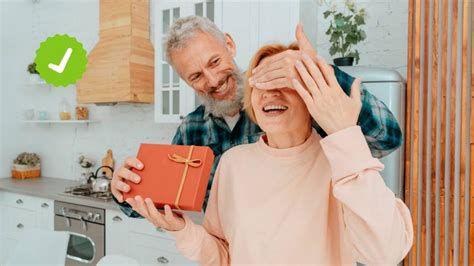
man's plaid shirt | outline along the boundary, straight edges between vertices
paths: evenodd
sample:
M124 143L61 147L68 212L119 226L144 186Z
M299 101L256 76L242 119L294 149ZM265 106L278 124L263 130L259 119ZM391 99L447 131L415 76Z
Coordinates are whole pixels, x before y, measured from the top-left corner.
M229 149L238 145L257 142L263 131L256 124L252 122L244 111L240 111L240 117L233 130L230 129L223 118L215 117L207 112L202 105L194 111L186 116L178 128L171 144L184 145L209 146L213 150L215 157L208 186L208 189L204 206L206 206L214 174L222 154ZM402 142L402 132L396 119L384 103L371 94L362 87L361 94L362 106L358 121L373 156L379 158L387 155L399 147ZM341 87L347 95L350 95L350 89L354 78L333 65L336 77ZM140 217L140 215L131 209L127 203L119 203L124 213L131 217ZM313 120L313 126L322 137L328 135Z

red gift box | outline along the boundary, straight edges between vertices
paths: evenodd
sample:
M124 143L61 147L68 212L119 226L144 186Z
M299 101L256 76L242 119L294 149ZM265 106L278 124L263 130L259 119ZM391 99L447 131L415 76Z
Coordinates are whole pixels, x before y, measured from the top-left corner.
M127 181L131 188L128 193L124 193L124 199L132 198L138 195L152 200L157 208L163 208L165 204L175 209L201 212L206 193L210 174L214 158L214 154L209 147L203 146L167 145L157 144L141 144L139 150L137 157L144 165L143 170L133 169L131 170L141 177L141 182L137 184L130 181Z

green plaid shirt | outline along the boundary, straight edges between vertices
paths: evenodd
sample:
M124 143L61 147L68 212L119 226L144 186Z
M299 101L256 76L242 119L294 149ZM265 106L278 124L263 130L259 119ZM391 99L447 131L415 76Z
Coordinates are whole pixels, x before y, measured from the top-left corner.
M182 145L186 145L209 146L214 152L215 158L208 185L208 189L204 207L206 206L214 174L220 159L223 153L234 146L256 142L262 133L262 131L256 124L252 122L244 111L240 111L240 118L232 131L223 118L216 117L206 112L205 108L201 105L194 111L186 116L178 128L172 142L173 144ZM402 132L396 119L384 103L371 94L362 87L361 94L362 106L358 121L373 156L379 158L387 155L399 147L402 142ZM341 87L347 95L350 95L350 89L354 78L333 65L336 77ZM131 209L127 203L119 204L124 213L131 217L140 217L140 215ZM328 136L319 126L316 122L313 122L313 126L322 137Z

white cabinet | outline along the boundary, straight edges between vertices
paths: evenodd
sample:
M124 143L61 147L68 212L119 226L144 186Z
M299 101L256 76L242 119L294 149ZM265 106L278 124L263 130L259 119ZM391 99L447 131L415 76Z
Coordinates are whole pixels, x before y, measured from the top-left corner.
M106 255L113 254L127 254L128 252L127 248L128 244L128 217L122 212L114 211L110 210L106 210L106 217L105 221L106 225L105 240L105 247Z
M261 46L271 43L279 43L288 44L295 41L295 29L298 22L302 22L305 26L305 31L314 44L317 21L316 17L318 1L304 0L288 0L278 1L258 0L254 1L246 0L241 1L207 0L202 1L191 0L187 1L168 0L153 2L158 15L155 16L154 30L155 42L155 122L179 123L181 118L191 112L200 104L193 90L173 71L171 66L167 64L163 47L164 37L169 27L177 18L192 15L206 16L215 22L222 31L230 34L236 43L237 51L235 60L242 71L247 69L250 59Z
M295 36L295 32L296 26L299 22L303 23L305 31L314 44L315 37L313 33L316 32L317 19L316 15L317 7L317 1L313 1L303 0L299 1L295 0L271 1L265 0L258 0L256 1L222 1L222 7L220 11L222 15L222 22L221 29L232 36L237 48L236 62L242 70L246 70L252 57L259 48L267 44L277 43L288 44L296 41Z
M33 228L39 228L54 231L54 203L52 200L40 198L19 194L7 192L0 192L0 265L3 264L9 251L15 244L18 238L18 234L26 230Z
M19 194L14 193L4 192L3 194L3 198L0 202L4 209L3 214L4 214L3 227L7 235L11 236L18 232L31 228L39 228L49 230L54 230L54 201L52 200Z
M128 217L120 211L106 210L106 255L115 254L121 254L129 256L135 259L140 263L144 265L180 265L187 264L196 265L196 263L190 261L183 256L176 250L174 237L161 230L156 228L145 219L137 219Z

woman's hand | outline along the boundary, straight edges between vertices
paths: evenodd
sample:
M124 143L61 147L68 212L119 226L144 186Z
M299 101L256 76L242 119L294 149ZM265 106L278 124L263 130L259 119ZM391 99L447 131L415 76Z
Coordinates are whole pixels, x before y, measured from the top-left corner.
M333 68L321 58L316 59L317 65L308 55L303 55L303 61L297 61L295 65L298 72L304 84L303 86L296 78L292 80L295 89L303 99L312 117L328 135L349 127L356 125L361 108L360 89L360 80L356 78L351 88L351 95L349 98L341 88L335 76Z
M248 80L253 87L260 89L294 88L291 80L294 78L300 81L298 73L295 67L295 62L302 59L302 55L305 54L309 55L315 61L317 57L317 53L304 33L302 24L298 24L296 28L295 34L299 50L294 50L290 49L280 53L264 58L260 64L252 70L252 77Z
M177 231L182 230L185 226L185 220L181 217L180 217L172 211L169 205L164 205L164 214L158 211L149 197L144 200L141 196L136 196L134 199L130 198L125 201L132 206L132 208L149 221L155 226L170 231Z

